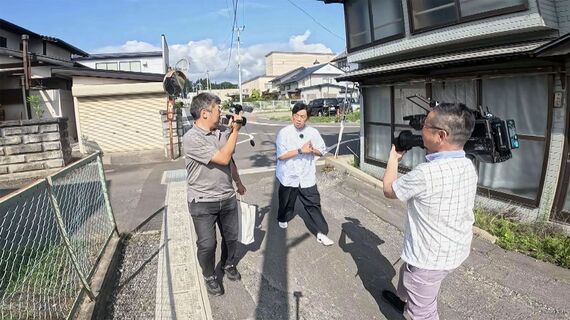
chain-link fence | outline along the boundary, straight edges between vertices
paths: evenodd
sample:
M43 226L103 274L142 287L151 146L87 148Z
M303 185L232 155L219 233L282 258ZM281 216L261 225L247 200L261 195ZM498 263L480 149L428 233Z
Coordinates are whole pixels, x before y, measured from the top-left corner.
M116 228L108 197L101 158L98 153L77 162L61 171L0 200L0 319L63 319L72 317L79 302L82 291L92 298L94 297L89 284L101 254Z

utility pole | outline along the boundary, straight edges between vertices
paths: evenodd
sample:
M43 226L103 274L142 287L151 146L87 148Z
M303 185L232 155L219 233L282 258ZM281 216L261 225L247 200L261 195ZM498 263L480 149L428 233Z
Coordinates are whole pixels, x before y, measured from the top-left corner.
M241 61L240 52L240 31L244 31L245 26L241 26L243 27L238 27L234 28L234 31L237 31L237 48L238 68L238 77L239 93L239 97L240 105L243 105L242 89L241 70L241 66L240 59Z
M206 87L208 91L211 91L211 89L209 75L209 71L207 68L206 73L207 78L206 81Z

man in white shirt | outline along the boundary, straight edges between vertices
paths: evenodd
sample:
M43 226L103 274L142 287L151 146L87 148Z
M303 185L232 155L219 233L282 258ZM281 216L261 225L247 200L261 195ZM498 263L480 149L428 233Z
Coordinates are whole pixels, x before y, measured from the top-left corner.
M459 266L469 256L474 218L473 210L477 186L477 173L472 161L465 157L463 148L473 131L475 123L474 114L463 104L442 103L433 108L426 117L422 130L422 137L427 154L427 162L419 165L402 177L397 178L398 164L405 152L399 152L392 146L383 181L383 190L386 197L399 199L407 203L408 208L405 227L404 244L401 257L404 262L400 271L398 287L398 295L386 290L381 295L400 312L406 310L411 319L438 319L437 298L442 281L451 272Z
M326 236L328 232L328 225L321 211L320 196L316 184L316 159L326 153L326 146L319 132L314 128L306 125L309 115L306 104L300 102L295 104L292 110L292 123L279 131L276 139L277 159L276 176L280 183L278 193L279 200L278 217L278 223L281 228L288 228L287 218L293 213L296 200L300 200L308 215L307 225L312 233L316 235L318 242L326 246L331 246L334 242Z

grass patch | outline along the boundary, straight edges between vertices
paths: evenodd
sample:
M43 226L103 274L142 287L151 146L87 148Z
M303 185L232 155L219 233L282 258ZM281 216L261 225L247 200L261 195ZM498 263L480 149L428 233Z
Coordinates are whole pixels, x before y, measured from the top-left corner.
M0 279L0 289L2 295L13 294L19 291L24 287L31 284L37 289L38 286L44 289L58 286L64 275L62 268L66 264L62 264L67 253L62 245L47 245L39 248L22 247L14 250L2 250L2 258L0 261L0 271L3 275Z
M309 122L316 123L333 123L337 121L336 116L311 116ZM358 111L356 112L346 114L346 121L349 122L359 122L360 120L360 112ZM276 116L270 117L270 120L287 122L291 121L291 115L284 115L282 116Z
M554 226L546 223L539 223L527 224L519 222L512 214L507 214L491 213L481 209L475 209L475 226L487 231L497 237L497 244L501 247L507 250L519 252L540 260L558 265L570 269L570 237Z

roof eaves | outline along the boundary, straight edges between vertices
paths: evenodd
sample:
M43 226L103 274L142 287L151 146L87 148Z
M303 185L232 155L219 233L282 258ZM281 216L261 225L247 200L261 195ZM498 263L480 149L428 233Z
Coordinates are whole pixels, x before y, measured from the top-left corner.
M477 50L465 51L450 53L443 55L431 56L385 64L352 71L334 79L338 81L353 81L371 75L378 75L384 73L426 67L432 65L438 65L496 57L515 55L533 54L534 50L544 45L548 41L539 41L537 42L528 42L503 46L498 46L490 48L484 48Z
M148 73L136 72L118 71L112 70L100 70L85 68L70 67L68 68L56 68L52 69L52 74L57 74L71 76L81 76L103 78L110 78L132 80L139 80L157 82L162 82L165 75L161 74Z

